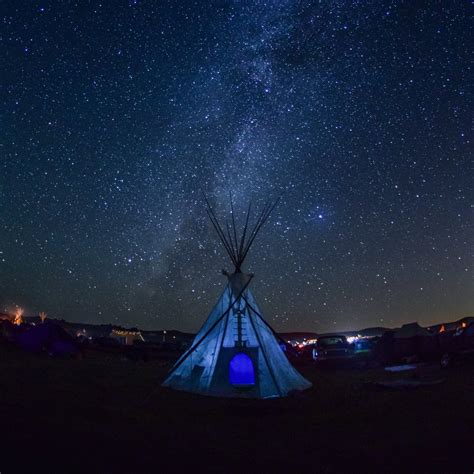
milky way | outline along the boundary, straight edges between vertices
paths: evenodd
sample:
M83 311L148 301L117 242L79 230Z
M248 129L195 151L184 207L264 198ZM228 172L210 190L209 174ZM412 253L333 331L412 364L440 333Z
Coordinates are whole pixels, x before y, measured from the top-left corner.
M257 210L269 198L283 197L249 254L244 270L255 272L254 291L268 321L278 330L343 330L375 325L394 326L417 319L422 325L472 314L472 185L469 70L470 49L468 2L323 1L317 2L294 1L242 2L69 2L3 3L2 19L2 144L0 148L0 311L22 306L29 315L41 310L69 320L194 331L201 325L226 283L219 270L232 267L207 219L201 189L207 193L222 217L229 213L228 196L232 191L239 219L250 200Z

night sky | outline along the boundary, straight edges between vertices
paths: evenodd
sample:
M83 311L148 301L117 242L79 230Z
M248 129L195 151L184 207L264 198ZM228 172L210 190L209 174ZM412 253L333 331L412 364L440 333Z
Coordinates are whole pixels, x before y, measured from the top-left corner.
M233 269L206 216L201 187L223 217L229 215L228 193L232 192L239 220L251 199L256 210L285 190L284 196L251 249L243 270L255 272L252 288L268 322L278 330L330 331L397 325L416 320L425 325L473 314L471 95L469 90L471 45L468 1L245 1L237 2L146 1L62 2L2 2L1 54L0 239L0 311L22 306L29 315L44 309L51 316L76 321L195 331L202 325L227 281L219 272Z

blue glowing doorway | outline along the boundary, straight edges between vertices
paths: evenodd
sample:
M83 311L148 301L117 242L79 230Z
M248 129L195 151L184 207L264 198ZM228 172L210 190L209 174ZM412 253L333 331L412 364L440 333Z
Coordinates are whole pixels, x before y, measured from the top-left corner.
M229 380L231 385L246 386L255 385L255 374L254 367L253 363L251 359L247 354L243 353L238 353L230 360L229 367Z

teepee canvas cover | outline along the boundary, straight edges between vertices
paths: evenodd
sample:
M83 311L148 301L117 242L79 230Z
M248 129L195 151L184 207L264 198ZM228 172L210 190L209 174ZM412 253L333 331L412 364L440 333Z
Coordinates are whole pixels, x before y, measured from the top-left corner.
M253 230L245 242L248 223L249 211L241 240L232 239L230 230L226 238L208 202L208 213L235 266L235 273L228 275L228 283L223 294L195 338L189 350L178 360L163 385L175 389L213 396L228 397L264 398L287 396L290 392L307 389L312 385L297 372L288 360L277 341L273 331L263 318L256 302L249 288L249 284L253 276L240 272L241 265L255 236L269 215L274 206L267 206L260 216ZM233 228L235 236L235 222L233 218Z

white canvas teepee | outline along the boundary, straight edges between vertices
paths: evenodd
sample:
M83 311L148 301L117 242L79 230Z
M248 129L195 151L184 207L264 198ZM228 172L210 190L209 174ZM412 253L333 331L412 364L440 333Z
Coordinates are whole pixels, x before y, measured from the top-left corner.
M250 209L247 213L246 223L239 243L233 218L232 220L234 239L228 226L228 237L224 233L208 201L206 200L210 219L234 264L235 272L231 275L226 274L228 278L228 283L223 294L195 338L189 350L183 354L172 369L163 385L178 390L193 392L205 395L224 397L266 398L287 396L290 392L304 390L312 385L297 372L288 360L278 342L272 329L265 321L249 288L249 284L253 276L241 272L241 266L256 235L268 217L275 204L266 206L246 240Z

